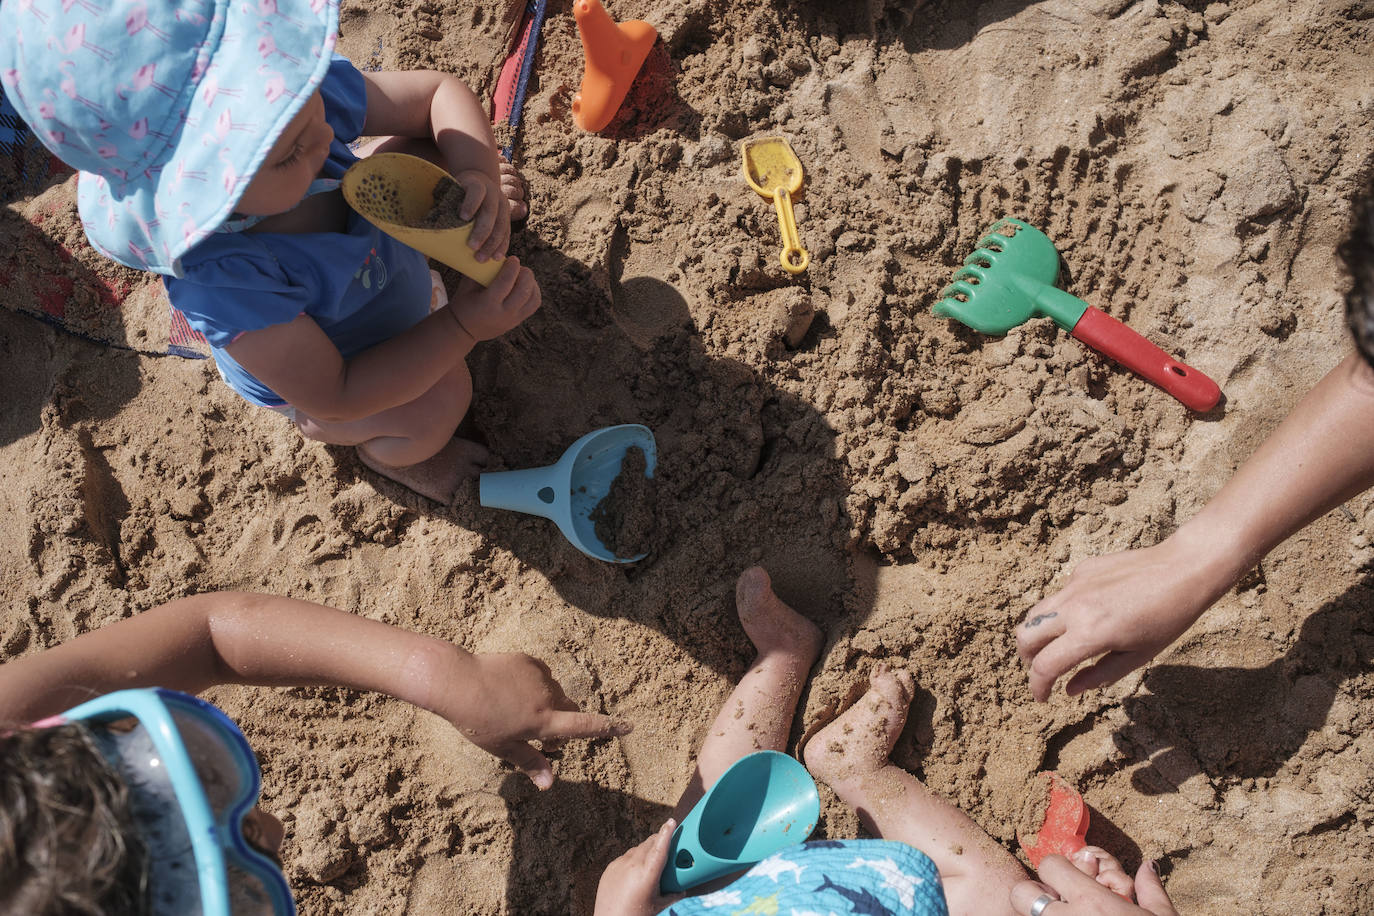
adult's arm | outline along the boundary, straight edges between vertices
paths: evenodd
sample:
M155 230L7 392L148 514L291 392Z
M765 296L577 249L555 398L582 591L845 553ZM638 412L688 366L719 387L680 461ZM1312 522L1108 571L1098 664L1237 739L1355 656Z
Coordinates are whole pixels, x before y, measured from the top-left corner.
M1075 674L1065 686L1070 695L1112 683L1151 660L1186 631L1227 590L1277 544L1349 498L1374 485L1374 370L1357 354L1352 354L1322 379L1198 515L1157 546L1091 559L1076 567L1062 590L1033 606L1017 630L1018 653L1028 666L1031 692L1038 701L1048 700L1056 680L1089 658L1098 661Z

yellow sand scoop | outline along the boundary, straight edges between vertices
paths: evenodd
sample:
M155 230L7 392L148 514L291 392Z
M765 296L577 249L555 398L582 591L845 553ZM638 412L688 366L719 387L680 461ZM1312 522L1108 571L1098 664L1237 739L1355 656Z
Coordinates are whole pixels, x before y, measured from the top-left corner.
M792 207L791 196L801 189L803 181L802 166L786 138L775 136L746 141L743 145L743 172L747 182L761 196L772 199L780 222L783 247L780 256L781 267L790 273L799 274L809 265L809 255L800 243Z
M342 190L349 205L372 224L403 243L455 269L485 286L492 282L500 269L504 258L495 258L479 263L468 243L472 222L452 228L420 228L436 203L434 190L449 173L424 159L402 153L379 153L361 160L348 169L342 180Z

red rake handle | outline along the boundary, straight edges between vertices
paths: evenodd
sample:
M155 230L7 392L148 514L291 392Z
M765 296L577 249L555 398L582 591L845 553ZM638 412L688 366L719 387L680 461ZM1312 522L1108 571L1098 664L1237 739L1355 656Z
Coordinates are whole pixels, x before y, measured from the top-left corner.
M1072 336L1160 387L1190 409L1202 413L1209 411L1218 403L1221 393L1217 384L1202 372L1176 360L1164 351L1124 324L1092 306L1088 306L1072 330Z

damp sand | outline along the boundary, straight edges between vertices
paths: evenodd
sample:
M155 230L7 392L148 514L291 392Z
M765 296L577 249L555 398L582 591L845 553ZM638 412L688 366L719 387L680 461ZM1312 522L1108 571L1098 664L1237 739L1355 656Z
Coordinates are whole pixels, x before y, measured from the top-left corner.
M637 447L630 447L622 460L621 468L608 493L589 515L598 538L617 558L630 558L638 556L650 550L658 527L657 516L656 484L654 479L646 476L647 459L643 450Z

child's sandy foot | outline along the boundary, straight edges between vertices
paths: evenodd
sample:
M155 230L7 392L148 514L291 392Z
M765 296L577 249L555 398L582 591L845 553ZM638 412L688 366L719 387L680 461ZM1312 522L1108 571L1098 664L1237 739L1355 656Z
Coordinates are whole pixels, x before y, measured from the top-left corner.
M808 667L818 656L824 636L817 626L781 601L771 589L771 581L766 571L760 567L751 567L743 572L737 581L736 598L738 617L743 628L760 655L767 655L775 651L793 654L805 659Z
M914 679L906 669L893 671L886 662L879 662L871 669L869 689L860 700L811 738L804 750L803 756L808 769L838 792L845 783L854 783L888 765L891 751L905 725L910 704L914 696Z
M488 463L489 453L487 448L474 441L454 437L434 456L416 464L405 466L392 466L380 462L363 447L358 448L359 459L369 468L425 497L446 505L450 504L460 483L478 475Z
M511 163L502 158L499 163L500 177L500 186L509 203L511 222L521 222L529 216L529 208L527 200L527 184L518 169Z

